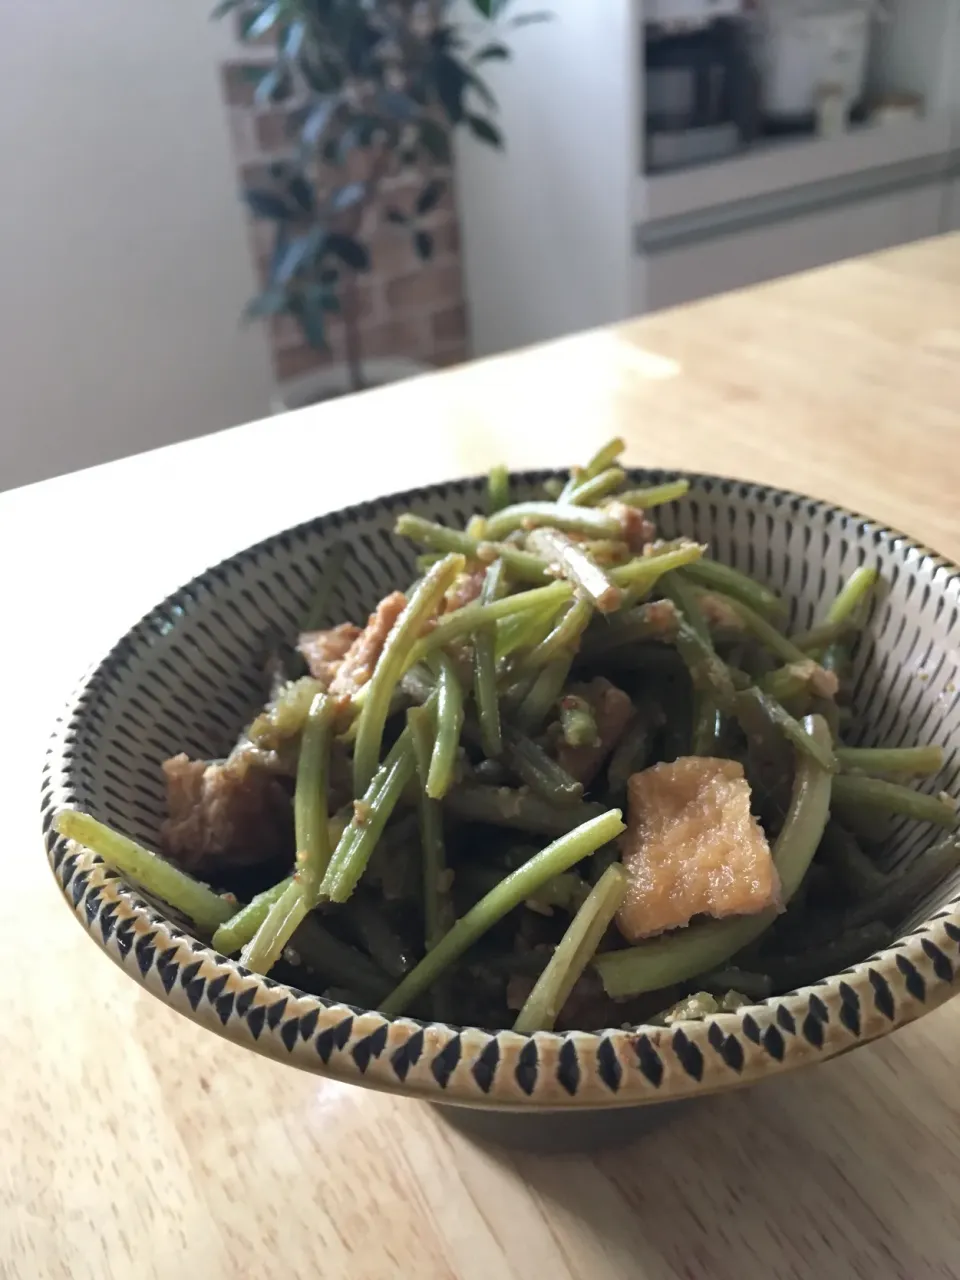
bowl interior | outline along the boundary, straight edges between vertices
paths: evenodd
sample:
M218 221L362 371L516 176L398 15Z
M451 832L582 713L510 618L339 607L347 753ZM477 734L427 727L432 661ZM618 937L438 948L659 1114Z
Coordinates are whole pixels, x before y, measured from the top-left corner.
M85 684L52 750L48 812L67 803L85 809L149 845L155 845L166 808L160 762L180 751L209 758L224 754L263 699L262 658L267 634L294 638L322 576L325 550L342 539L350 550L327 609L329 622L360 621L383 595L415 577L414 549L391 533L397 514L407 509L460 527L483 502L484 482L475 478L393 496L324 517L277 536L213 568L157 607L116 646ZM777 589L789 604L792 626L806 628L819 618L844 579L860 563L878 564L886 587L873 603L870 624L855 659L855 732L851 740L861 745L934 743L946 748L946 769L929 787L956 795L960 770L960 681L957 646L960 576L953 567L905 538L864 519L804 497L731 480L693 476L689 495L656 513L663 537L685 535L709 544L713 555ZM890 869L920 854L933 838L928 830L903 821L895 826L884 857ZM515 476L513 490L518 498L539 495L546 472ZM917 908L916 919L955 891L958 875ZM635 472L637 484L668 478L656 472Z

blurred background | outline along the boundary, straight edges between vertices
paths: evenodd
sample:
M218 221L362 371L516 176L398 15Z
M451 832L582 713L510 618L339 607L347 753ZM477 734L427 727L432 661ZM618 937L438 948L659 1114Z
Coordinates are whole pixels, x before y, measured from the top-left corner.
M469 358L491 354L960 227L960 4L955 0L482 0L223 0L212 20L206 0L49 0L7 7L0 53L0 159L3 181L0 487L22 484Z

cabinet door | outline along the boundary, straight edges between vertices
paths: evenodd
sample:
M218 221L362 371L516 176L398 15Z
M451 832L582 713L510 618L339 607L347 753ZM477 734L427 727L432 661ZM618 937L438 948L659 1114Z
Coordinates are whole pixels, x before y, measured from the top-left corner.
M946 231L960 231L960 178L948 185L947 195L944 204L944 223L942 229Z
M691 243L651 250L638 262L636 274L638 310L654 310L746 286L936 234L941 228L943 188L933 183L922 188L786 217L736 231L710 235ZM960 195L955 202L955 216L960 219Z

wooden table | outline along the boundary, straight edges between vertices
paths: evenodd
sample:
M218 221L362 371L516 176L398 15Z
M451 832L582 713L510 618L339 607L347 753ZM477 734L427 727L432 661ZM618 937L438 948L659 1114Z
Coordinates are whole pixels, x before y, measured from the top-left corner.
M36 814L40 757L51 720L77 673L149 605L203 566L284 525L383 491L483 469L497 459L521 466L579 461L615 432L628 437L630 462L718 471L796 488L870 512L960 559L960 236L870 258L186 444L0 496L4 575L3 893L0 897L0 1275L36 1280L175 1277L387 1280L395 1276L609 1280L960 1277L960 1006L948 1007L882 1042L816 1070L706 1102L632 1147L580 1158L505 1154L471 1144L425 1107L297 1073L204 1033L136 988L85 937L59 899L41 852Z

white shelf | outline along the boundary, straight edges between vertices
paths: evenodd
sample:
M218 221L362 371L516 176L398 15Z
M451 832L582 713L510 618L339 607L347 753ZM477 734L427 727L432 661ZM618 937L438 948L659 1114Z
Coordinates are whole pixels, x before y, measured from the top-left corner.
M638 216L642 223L675 217L822 182L850 177L858 173L950 153L954 143L952 119L946 114L892 124L859 126L834 139L811 138L770 140L736 157L669 173L642 175L638 181Z

